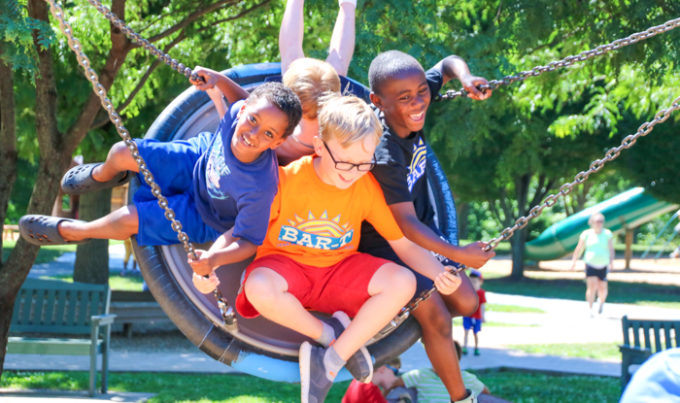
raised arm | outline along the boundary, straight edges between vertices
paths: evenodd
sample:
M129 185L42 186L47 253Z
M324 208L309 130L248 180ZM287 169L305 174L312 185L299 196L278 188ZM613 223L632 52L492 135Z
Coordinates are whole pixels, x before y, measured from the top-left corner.
M487 252L482 251L485 244L481 242L477 242L461 247L450 244L441 238L429 227L420 221L417 216L412 202L403 202L390 205L392 213L402 231L407 238L423 248L437 253L454 261L470 267L477 268L481 267L491 258L495 256L495 252L491 251Z
M477 87L483 85L488 85L488 82L485 78L472 75L466 62L461 58L455 55L451 55L446 57L436 64L434 68L442 72L443 80L443 84L445 84L452 79L456 78L460 81L463 87L468 93L468 97L477 100L483 100L489 98L493 94L491 90L482 91Z
M199 90L206 91L209 89L216 87L220 90L230 105L240 100L248 98L249 93L235 82L221 73L214 70L199 66L198 66L193 70L196 74L203 78L203 82L199 81L192 81L192 84Z
M281 73L284 75L288 68L293 61L304 56L303 47L302 49L303 41L304 19L303 13L304 7L304 0L288 0L286 6L281 24L279 35L279 49L281 57Z
M347 76L349 65L353 55L355 44L355 20L356 0L339 0L339 9L331 38L329 49L329 53L326 61L333 66L338 74L343 76Z

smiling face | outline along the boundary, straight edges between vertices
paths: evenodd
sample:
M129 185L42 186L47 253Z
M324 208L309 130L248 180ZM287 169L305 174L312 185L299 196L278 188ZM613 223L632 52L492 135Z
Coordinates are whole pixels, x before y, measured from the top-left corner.
M425 116L431 100L431 95L424 72L420 70L411 70L400 73L381 83L378 92L371 93L371 100L384 114L386 122L397 135L404 138L413 132L422 130L425 123Z
M345 147L344 147L335 139L330 139L324 144L320 137L315 137L314 142L315 153L321 157L315 160L315 170L320 179L325 183L336 187L340 189L347 189L355 182L369 171L361 171L355 166L348 171L337 169L338 163L347 162L355 165L364 164L370 164L374 162L374 152L377 145L374 139L370 137L366 137Z
M251 102L246 102L239 112L238 121L231 143L231 150L239 161L246 163L254 162L265 150L274 148L281 144L284 140L283 135L288 125L288 119L285 113L269 102L265 97L255 99Z

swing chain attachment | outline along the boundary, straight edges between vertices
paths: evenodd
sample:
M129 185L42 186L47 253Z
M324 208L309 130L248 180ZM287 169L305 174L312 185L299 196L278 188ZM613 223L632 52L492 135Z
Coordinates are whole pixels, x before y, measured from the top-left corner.
M530 209L528 214L517 219L513 225L504 229L499 235L488 242L483 251L489 251L497 247L499 243L512 237L514 232L527 226L530 220L539 216L546 207L551 207L555 205L559 197L564 197L570 193L576 185L584 183L590 175L601 170L605 164L617 158L623 150L632 147L640 137L646 136L653 130L654 126L667 120L674 111L680 109L680 96L673 100L670 107L658 111L653 119L640 125L635 134L631 134L623 138L620 145L607 150L603 158L592 161L588 169L575 175L573 181L564 184L559 187L559 192L549 195L539 204ZM400 311L397 317L387 326L392 326L393 322L397 326L407 319L411 311L415 309L435 292L437 288L433 287L423 292ZM448 266L449 271L456 274L466 269L465 265L458 267Z
M129 132L122 123L122 119L107 96L106 90L99 81L97 73L93 70L89 59L82 49L82 46L78 39L74 37L71 27L65 19L63 9L55 0L45 0L49 3L51 14L59 23L59 28L67 38L69 46L76 56L78 62L85 72L85 76L90 82L103 107L107 112L111 121L139 167L140 172L151 189L151 193L158 199L158 205L165 211L164 215L171 223L171 227L177 234L177 238L182 244L187 255L197 258L195 251L187 235L182 229L182 225L175 217L175 213L169 205L167 200L162 194L160 188L154 179ZM222 295L217 287L214 292L222 318L226 326L232 330L236 329L237 325L234 311ZM189 76L183 65L179 63L178 68L183 69L182 73L190 77L192 72L188 69Z
M127 37L153 54L173 69L183 75L188 79L195 81L199 81L203 79L195 73L191 69L170 56L159 49L146 39L133 30L122 20L107 7L97 0L87 0L93 6L107 19Z
M625 38L619 39L607 44L601 45L593 49L587 50L575 55L568 56L562 59L548 63L547 65L539 65L527 71L525 70L513 75L509 75L499 80L491 80L487 85L483 85L478 87L480 91L490 90L494 90L503 85L508 85L518 81L522 81L529 77L534 77L546 72L551 72L561 68L570 66L578 62L586 61L587 60L652 37L657 35L674 29L680 26L680 18L675 18L667 21L663 24L651 27L644 31L634 33ZM468 93L463 89L457 90L448 90L445 94L437 96L434 100L449 100L459 97L466 97Z

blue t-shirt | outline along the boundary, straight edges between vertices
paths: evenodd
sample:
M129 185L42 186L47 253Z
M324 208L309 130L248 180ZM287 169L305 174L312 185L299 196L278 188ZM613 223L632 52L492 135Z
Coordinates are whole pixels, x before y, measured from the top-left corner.
M659 352L650 357L635 373L626 388L621 398L620 403L654 402L680 402L680 348L674 348Z
M198 159L193 172L196 208L207 225L222 233L234 227L233 235L247 240L257 245L262 244L266 234L269 218L270 206L277 191L278 177L278 167L274 150L267 149L253 163L243 163L234 156L230 145L238 120L238 113L245 101L240 101L233 104L225 114L214 136L209 141L208 150Z

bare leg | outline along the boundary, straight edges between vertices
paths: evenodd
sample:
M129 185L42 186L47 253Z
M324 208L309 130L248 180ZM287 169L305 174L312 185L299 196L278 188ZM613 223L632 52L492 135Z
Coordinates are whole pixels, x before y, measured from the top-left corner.
M439 293L433 293L432 296L419 305L412 313L421 326L422 330L422 339L426 352L434 370L440 377L453 401L459 400L466 396L466 390L462 378L459 364L452 336L451 316L447 307ZM464 344L467 345L467 332L466 330Z
M127 147L124 142L121 141L113 145L110 150L104 163L93 170L92 177L97 181L102 182L106 182L112 179L120 172L128 171L139 172L139 168L130 151Z
M339 75L347 76L348 68L351 61L354 50L355 42L355 13L356 5L349 1L345 1L340 4L340 7L331 38L329 49L329 54L326 61L333 66Z
M303 47L302 49L303 40L304 18L303 14L304 4L304 0L288 0L286 6L281 24L279 36L279 49L281 57L281 71L284 75L289 66L294 60L304 57Z
M461 316L472 316L478 307L479 299L477 294L468 277L464 272L460 272L461 284L455 292L449 295L440 295L443 299L452 317Z
M474 339L475 345L475 350L479 349L478 348L478 332L473 332Z
M466 349L468 344L468 341L469 329L465 329L464 332L464 340L463 349Z
M598 279L598 287L597 285L599 299L601 306L604 304L608 295L608 281L602 281Z
M137 211L134 205L125 206L105 216L91 222L73 222L65 221L61 222L58 228L60 235L65 239L71 241L76 241L90 238L101 239L109 239L124 240L137 233L139 224Z
M413 296L415 292L415 278L409 270L393 263L386 263L377 270L369 283L368 292L371 297L364 303L350 324L336 341L334 347L339 356L345 361L393 319L399 311Z
M597 281L598 281L597 277L591 276L590 276L586 278L587 287L586 292L586 299L588 303L590 309L592 310L593 302L594 302L595 294L597 287Z

